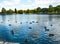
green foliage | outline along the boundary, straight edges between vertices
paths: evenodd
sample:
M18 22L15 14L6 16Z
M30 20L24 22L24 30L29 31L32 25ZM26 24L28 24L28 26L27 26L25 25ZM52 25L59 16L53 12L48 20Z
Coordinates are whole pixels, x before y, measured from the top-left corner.
M46 14L44 13L48 14L46 13L51 14L60 14L60 5L59 5L55 7L54 7L51 5L49 5L49 8L42 8L38 7L30 10L31 9L23 10L17 10L16 7L14 11L11 9L7 10L4 8L2 8L1 13L4 14L14 14L12 13L21 14L25 13L28 14L40 14L40 13L44 14L42 13Z
M59 14L60 12L60 5L59 5L56 7L56 10Z
M16 8L15 7L15 11L14 11L17 15L18 12Z
M19 15L20 14L23 14L23 10L18 10Z
M48 8L42 8L41 11L43 13L48 13L49 9L48 11Z
M2 14L6 14L6 9L4 8L2 8L1 12Z
M30 10L28 9L24 12L26 13L30 13Z
M7 14L13 14L15 12L11 9L9 9L8 11L7 9Z
M49 12L52 12L50 13L54 12L54 7L51 5L49 5Z
M31 13L35 14L36 12L37 14L37 10L35 9L30 11L32 12Z
M39 6L36 10L37 13L40 13L41 12L41 8Z

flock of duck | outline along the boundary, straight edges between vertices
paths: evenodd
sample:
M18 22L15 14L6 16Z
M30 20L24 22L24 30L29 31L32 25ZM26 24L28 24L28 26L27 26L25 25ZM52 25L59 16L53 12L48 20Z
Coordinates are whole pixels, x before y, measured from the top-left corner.
M30 22L25 22L31 24L36 23L40 23L37 21L34 21ZM45 31L49 31L49 28L48 30L46 26L44 27ZM54 34L49 34L49 38L50 37L54 36ZM11 34L14 35L14 31L12 30L11 29ZM54 25L51 24L50 26L52 27ZM23 24L23 22L20 22L20 24ZM9 26L12 26L12 24L9 24ZM29 27L29 29L32 29L32 27ZM17 23L17 21L14 22ZM2 21L1 23L3 23ZM9 23L9 20L8 21Z
M38 23L40 23L38 21L34 22L36 21L31 21L33 22L29 22L29 24ZM44 27L45 31L49 31L49 28L48 30L46 26ZM50 37L54 36L54 34L49 34L49 38ZM11 33L14 34L13 30L12 29ZM52 27L54 25L51 24L50 26ZM20 22L20 24L23 24L23 22ZM32 27L29 27L29 29L32 29ZM8 25L11 26L11 24ZM26 23L28 23L27 21ZM16 22L17 24L17 21Z

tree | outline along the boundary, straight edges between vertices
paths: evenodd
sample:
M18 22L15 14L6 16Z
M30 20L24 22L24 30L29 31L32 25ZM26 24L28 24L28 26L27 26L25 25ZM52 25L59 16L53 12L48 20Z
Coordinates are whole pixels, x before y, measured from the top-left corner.
M16 15L18 13L16 7L15 10Z
M19 15L20 14L23 14L23 10L18 10Z
M56 6L56 10L59 14L60 12L60 5Z
M2 8L1 12L2 14L6 14L6 9L4 8Z
M25 12L25 13L29 13L30 10L28 8Z
M39 7L37 8L36 9L37 13L40 13L41 12L41 8Z
M43 13L48 13L49 12L48 8L42 8L41 11Z
M54 7L51 5L49 5L49 12L52 13L54 12Z
M8 11L7 9L7 14L13 14L15 12L11 9L9 9Z

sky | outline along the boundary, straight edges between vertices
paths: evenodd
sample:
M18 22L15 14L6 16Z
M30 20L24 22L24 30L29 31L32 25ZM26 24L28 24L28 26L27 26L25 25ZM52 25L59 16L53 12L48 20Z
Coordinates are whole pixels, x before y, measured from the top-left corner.
M43 8L46 7L46 8L50 6L48 5L52 5L55 6L60 5L60 0L0 0L0 9L4 7L4 8L9 9L15 9L15 8L24 10L29 9L33 9L39 7Z

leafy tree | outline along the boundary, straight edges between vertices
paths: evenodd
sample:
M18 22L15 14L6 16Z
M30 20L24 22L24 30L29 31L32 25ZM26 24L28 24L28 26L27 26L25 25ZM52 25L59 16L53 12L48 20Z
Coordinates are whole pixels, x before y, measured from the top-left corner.
M17 15L18 12L16 8L15 7L15 12Z
M59 5L56 7L56 10L59 14L60 12L60 5Z
M37 13L40 13L41 12L41 8L39 6L36 10Z
M24 12L26 13L30 13L30 10L28 9Z
M9 9L8 11L7 9L7 14L13 14L15 12L11 9Z
M6 9L4 8L2 8L1 12L2 14L6 14Z
M43 13L48 13L49 12L48 8L42 8L41 11Z
M51 5L49 5L49 12L52 13L54 12L54 7Z
M20 14L23 14L23 10L18 10L19 15Z

